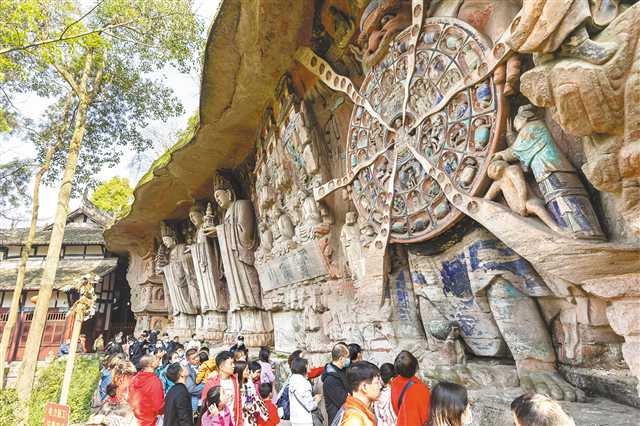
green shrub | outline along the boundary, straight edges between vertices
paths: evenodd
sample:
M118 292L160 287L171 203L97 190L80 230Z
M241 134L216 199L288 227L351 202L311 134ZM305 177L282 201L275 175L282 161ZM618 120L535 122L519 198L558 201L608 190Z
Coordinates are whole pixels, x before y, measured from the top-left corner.
M16 417L19 412L19 403L17 397L16 391L13 389L8 389L0 391L0 426L13 426L17 424L17 417Z
M69 394L68 401L71 411L70 423L82 423L87 420L91 413L90 403L94 392L98 384L100 374L98 357L81 356L76 358ZM43 370L39 372L29 404L29 425L37 426L41 425L44 415L44 410L47 402L58 402L59 400L66 362L66 359L60 359L53 362Z

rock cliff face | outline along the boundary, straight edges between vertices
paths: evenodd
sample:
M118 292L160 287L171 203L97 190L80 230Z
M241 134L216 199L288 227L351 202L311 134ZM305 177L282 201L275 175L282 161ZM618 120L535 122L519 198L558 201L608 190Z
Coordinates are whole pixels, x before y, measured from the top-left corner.
M362 344L367 360L389 361L403 348L420 356L423 377L428 381L451 380L469 387L541 391L572 402L597 393L640 408L636 387L640 371L640 241L638 229L638 112L637 21L640 7L612 3L609 15L583 2L565 1L563 25L545 28L548 0L491 1L311 0L286 2L224 2L210 32L202 80L200 127L191 143L177 149L138 188L131 213L104 233L112 250L131 250L132 260L167 256L158 242L161 220L172 229L178 244L207 243L212 253L222 252L222 276L197 283L222 282L237 301L229 305L226 321L217 308L215 326L203 319L210 315L204 307L194 316L195 332L215 336L245 334L256 344L272 343L280 353L304 348L318 365L338 340ZM131 261L130 284L139 288L135 312L152 312L154 291L181 286L161 275L152 283L135 271L143 263ZM570 405L575 414L605 425L610 402L602 402L589 415ZM192 205L210 204L203 225L187 215ZM487 396L478 419L490 412L493 402ZM179 328L180 315L173 313L170 327Z

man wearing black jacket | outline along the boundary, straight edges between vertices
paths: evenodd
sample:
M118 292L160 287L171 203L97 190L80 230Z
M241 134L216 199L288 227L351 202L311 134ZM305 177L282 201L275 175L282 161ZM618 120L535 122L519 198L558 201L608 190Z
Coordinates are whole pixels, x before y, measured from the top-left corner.
M184 383L189 374L189 372L177 362L170 365L166 371L166 377L170 380L175 383L166 395L165 400L163 424L169 426L194 426L191 400L191 396Z
M349 366L350 362L350 355L348 347L343 343L338 343L333 347L331 355L332 357L332 362L326 365L322 376L323 386L323 392L328 420L328 424L331 424L337 413L347 399L348 393L348 387L346 374L346 370Z

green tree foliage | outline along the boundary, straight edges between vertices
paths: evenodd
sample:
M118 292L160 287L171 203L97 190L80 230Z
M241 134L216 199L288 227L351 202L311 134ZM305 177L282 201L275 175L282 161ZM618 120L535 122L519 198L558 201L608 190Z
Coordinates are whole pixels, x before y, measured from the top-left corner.
M70 424L83 424L91 416L91 399L99 381L99 360L94 356L80 356L75 359L69 398L68 402L71 410ZM46 402L58 402L61 391L61 386L65 368L66 359L62 358L54 361L42 370L38 370L37 385L29 400L29 417L26 425L41 425L43 419ZM15 426L21 419L17 416L28 411L23 409L14 389L0 390L0 426Z
M94 191L91 197L92 203L102 210L112 214L116 217L120 217L127 213L130 204L130 200L133 195L133 190L130 186L127 178L114 177L109 180L99 184Z
M11 219L17 216L11 213L21 207L30 200L27 194L27 187L31 174L32 164L30 160L24 160L16 159L0 165L0 217L7 219Z
M39 296L26 344L25 355L19 371L18 396L25 401L32 389L34 371L58 264L71 192L79 187L78 183L90 182L102 167L116 165L125 147L143 151L152 143L141 131L153 120L164 121L183 112L182 105L163 82L162 69L170 65L182 72L188 72L201 59L198 55L203 45L203 27L192 12L192 0L98 0L94 3L83 0L37 0L43 22L29 34L29 40L59 40L55 42L35 44L31 47L9 52L19 56L24 76L21 80L21 90L33 92L54 102L36 131L40 158L45 156L45 148L61 140L46 178L50 182L61 183L50 242L40 284ZM69 110L69 127L59 129L57 125Z

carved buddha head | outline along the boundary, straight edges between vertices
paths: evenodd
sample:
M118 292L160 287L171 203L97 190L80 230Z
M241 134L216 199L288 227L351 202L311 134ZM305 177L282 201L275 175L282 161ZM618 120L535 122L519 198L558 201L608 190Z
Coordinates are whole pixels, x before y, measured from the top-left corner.
M411 25L412 20L411 13L411 0L373 0L369 4L361 17L359 43L363 50L363 58L362 62L367 70L379 63L387 52L396 35Z
M492 160L489 165L487 169L487 176L493 180L497 180L501 178L505 170L508 166L507 162L503 160Z
M228 209L235 200L235 193L231 184L229 180L217 172L214 178L213 182L214 198L220 207L224 209Z
M513 121L513 126L514 130L519 131L530 121L535 121L541 119L540 110L531 104L527 104L520 107Z
M194 203L190 209L189 214L189 218L192 224L199 228L203 222L203 216L202 212L197 204Z
M161 222L161 236L163 245L169 249L171 249L177 244L175 232L171 226L164 222Z

